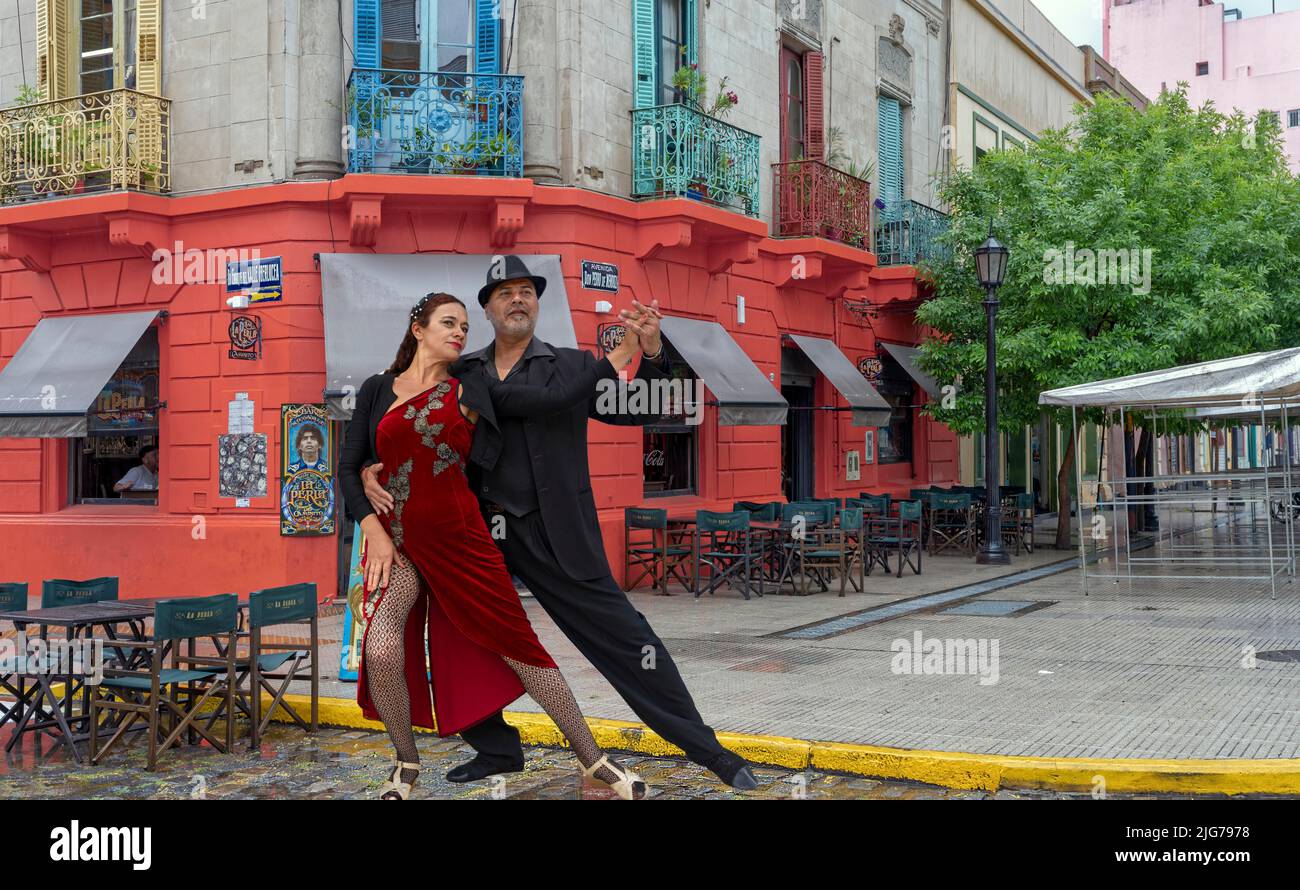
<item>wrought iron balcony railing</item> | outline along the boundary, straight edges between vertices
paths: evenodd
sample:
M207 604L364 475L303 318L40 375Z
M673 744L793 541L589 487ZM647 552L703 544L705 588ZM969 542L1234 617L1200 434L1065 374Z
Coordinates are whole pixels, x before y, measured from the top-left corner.
M523 76L510 75L355 68L350 75L348 94L350 134L348 171L364 172L523 176Z
M131 189L163 193L170 189L170 159L169 154L170 100L130 89L118 89L0 109L0 200L7 204L40 198L93 191Z
M884 208L878 211L875 232L875 251L880 265L914 265L922 261L937 261L947 257L948 248L936 239L948 229L949 221L947 214L918 202L906 199L886 203Z
M869 246L870 222L870 183L815 159L773 164L774 186L776 201L776 232L778 236L825 237L855 246Z
M669 104L633 110L633 194L637 197L689 197L742 211L752 216L759 214L759 136L709 116L685 104Z

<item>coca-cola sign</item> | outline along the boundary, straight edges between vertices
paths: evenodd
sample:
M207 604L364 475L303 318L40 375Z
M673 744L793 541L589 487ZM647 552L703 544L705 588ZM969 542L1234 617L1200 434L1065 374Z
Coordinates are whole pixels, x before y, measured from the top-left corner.
M660 467L664 466L665 456L663 449L654 449L644 455L644 465L648 467Z

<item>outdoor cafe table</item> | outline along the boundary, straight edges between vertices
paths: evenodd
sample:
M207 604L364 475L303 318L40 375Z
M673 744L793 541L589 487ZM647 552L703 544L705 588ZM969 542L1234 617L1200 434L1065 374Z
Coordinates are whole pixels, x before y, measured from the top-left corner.
M27 625L38 625L40 639L48 643L50 627L66 629L66 640L73 641L84 632L89 633L96 627L103 627L108 637L106 647L112 649L111 640L118 639L115 626L126 623L131 627L131 639L143 640L144 620L153 614L153 604L136 601L105 600L101 601L49 608L0 612L0 621L10 621L20 630L19 641L25 640ZM57 727L59 737L77 762L81 761L74 742L87 736L76 736L71 727L86 720L89 714L73 715L73 704L79 692L84 693L83 698L88 702L89 690L71 674L52 674L42 670L38 673L27 673L25 677L35 679L38 689L36 696L23 711L5 748L8 753L20 740L23 733L45 731ZM62 696L56 695L53 685L54 678L63 678ZM24 703L18 702L13 706L21 709ZM42 705L49 703L48 711Z
M760 596L762 584L766 582L774 583L778 589L788 574L793 581L791 570L792 554L788 552L784 561L768 558L781 556L781 539L790 535L792 523L775 520L751 520L749 526L751 532L761 544L760 565ZM670 525L693 530L697 519L693 516L676 518L671 516L667 519ZM696 547L693 539L691 546Z
M103 627L108 638L103 647L112 650L112 641L117 639L116 626L126 623L131 629L130 640L145 641L144 621L154 615L155 605L165 597L130 600L109 600L48 608L0 612L0 621L12 621L20 632L19 640L24 640L27 625L38 625L40 639L48 641L49 628L65 627L67 640L73 640L83 633L89 634L96 627ZM89 738L88 731L79 734L72 731L72 726L88 720L89 691L84 681L76 682L73 675L42 672L26 675L36 680L40 691L24 711L5 747L7 753L19 742L24 732L37 732L58 729L56 733L77 763L81 762L75 743ZM130 667L136 666L145 652L135 648L125 662ZM83 694L83 713L73 715L73 704L79 692ZM63 678L62 697L56 695L52 685L55 678ZM248 606L246 599L238 604L241 628L243 615ZM51 708L47 711L42 704L47 702Z

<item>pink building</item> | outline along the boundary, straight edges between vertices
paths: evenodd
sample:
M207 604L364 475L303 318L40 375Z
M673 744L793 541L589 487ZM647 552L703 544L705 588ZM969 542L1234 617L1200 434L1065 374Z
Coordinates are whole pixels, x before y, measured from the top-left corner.
M1171 89L1181 80L1190 83L1189 98L1195 106L1210 99L1225 113L1236 107L1251 115L1260 110L1271 110L1279 115L1291 168L1300 174L1300 48L1300 10L1243 18L1236 9L1206 0L1100 0L1103 5L1103 56L1122 71L1145 95L1156 96L1163 87Z

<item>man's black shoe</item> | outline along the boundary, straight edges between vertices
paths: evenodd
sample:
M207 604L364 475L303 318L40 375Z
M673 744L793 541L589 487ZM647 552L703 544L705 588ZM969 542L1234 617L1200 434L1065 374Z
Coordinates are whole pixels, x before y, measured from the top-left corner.
M739 790L753 790L759 786L747 763L743 758L731 751L724 751L723 753L700 763L715 774L730 786Z
M507 758L478 754L475 758L448 771L445 778L451 782L461 783L479 780L492 775L524 771L524 761Z

